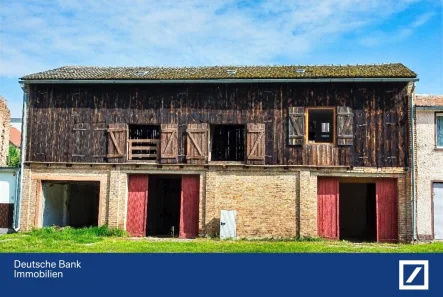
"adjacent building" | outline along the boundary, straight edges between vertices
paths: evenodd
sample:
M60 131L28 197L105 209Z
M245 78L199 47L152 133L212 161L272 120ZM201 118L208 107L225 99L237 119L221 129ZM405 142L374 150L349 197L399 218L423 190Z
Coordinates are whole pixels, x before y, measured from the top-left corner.
M416 214L417 220L416 231L418 240L443 240L443 153L443 95L417 95L415 99L415 140L416 172L415 182L416 184Z
M107 225L126 229L134 236L156 236L173 235L185 238L223 234L228 237L232 234L238 237L314 237L385 242L410 241L412 232L411 189L411 110L415 73L401 64L300 66L249 66L169 68L151 67L64 67L22 77L27 100L25 157L20 218L22 230L51 225L68 226Z

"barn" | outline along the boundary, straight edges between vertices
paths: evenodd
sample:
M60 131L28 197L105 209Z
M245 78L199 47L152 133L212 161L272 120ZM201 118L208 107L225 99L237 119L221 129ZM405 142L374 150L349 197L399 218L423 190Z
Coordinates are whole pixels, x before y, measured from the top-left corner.
M194 238L198 236L214 236L244 238L272 238L319 237L360 241L405 242L411 240L411 148L410 109L416 73L399 63L370 65L272 66L154 67L93 67L67 66L21 77L24 90L26 135L20 222L22 230L54 225L78 227L104 224L125 229L134 236L174 236L182 238Z

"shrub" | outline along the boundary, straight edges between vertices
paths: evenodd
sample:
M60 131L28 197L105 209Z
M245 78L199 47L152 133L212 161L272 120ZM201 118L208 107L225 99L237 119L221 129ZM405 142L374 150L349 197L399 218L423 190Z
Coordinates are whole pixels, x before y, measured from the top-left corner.
M14 146L10 145L9 147L7 165L10 167L19 167L20 165L20 151Z

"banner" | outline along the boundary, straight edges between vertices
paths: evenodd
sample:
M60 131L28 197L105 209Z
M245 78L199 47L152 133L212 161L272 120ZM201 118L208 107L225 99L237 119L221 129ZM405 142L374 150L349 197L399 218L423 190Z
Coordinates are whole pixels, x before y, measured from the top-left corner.
M443 255L437 254L0 254L0 296L75 296L79 297L92 296L354 296L443 296Z

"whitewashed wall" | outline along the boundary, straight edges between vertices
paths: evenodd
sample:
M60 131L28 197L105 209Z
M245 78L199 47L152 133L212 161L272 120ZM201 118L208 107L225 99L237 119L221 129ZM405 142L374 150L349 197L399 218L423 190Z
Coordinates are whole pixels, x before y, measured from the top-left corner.
M416 178L417 210L417 234L420 239L428 239L432 238L432 190L432 181L443 181L443 150L435 150L435 111L430 111L416 110L416 154L417 174Z

